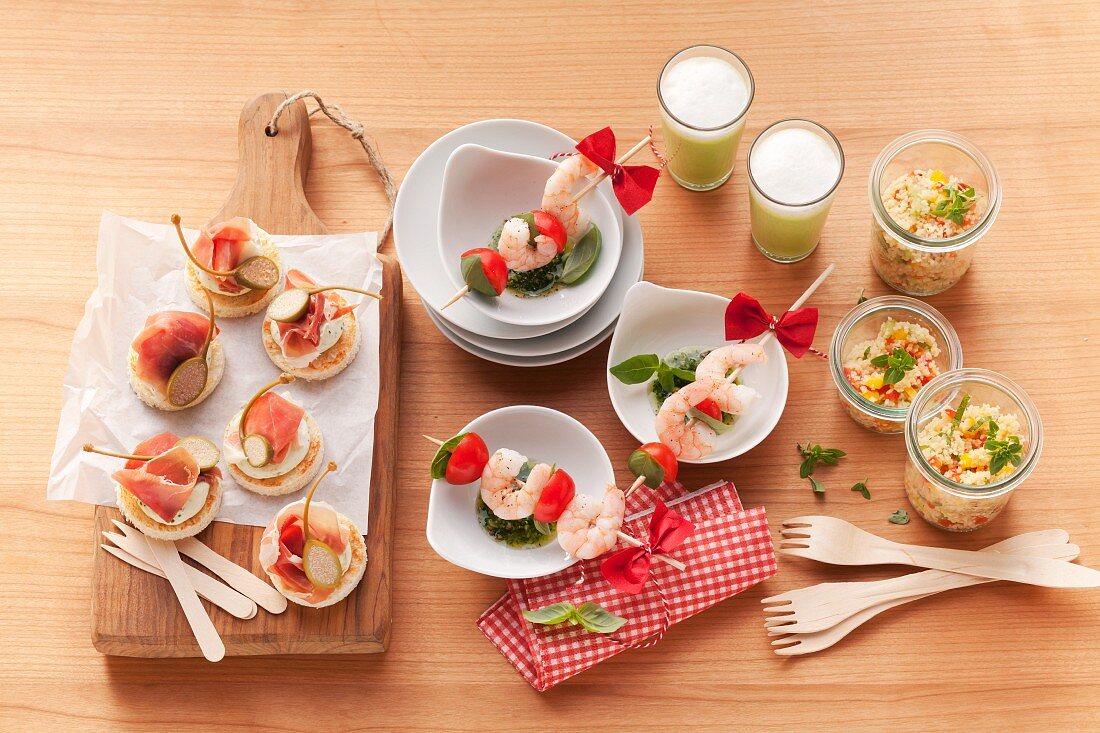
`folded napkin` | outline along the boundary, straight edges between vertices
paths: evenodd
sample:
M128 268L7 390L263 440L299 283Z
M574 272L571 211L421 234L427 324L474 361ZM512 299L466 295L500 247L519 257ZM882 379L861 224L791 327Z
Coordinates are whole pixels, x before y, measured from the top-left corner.
M508 592L481 615L476 624L530 685L542 692L626 649L658 642L667 628L776 574L777 564L764 508L744 511L733 484L726 482L699 490L695 496L671 508L696 525L694 534L675 550L674 556L689 566L683 572L656 560L649 581L637 596L617 592L602 575L598 566L603 558L579 562L556 574L534 579L508 581ZM573 625L546 626L528 623L520 613L560 602L579 604L591 600L629 621L614 634L595 634ZM685 493L681 484L665 484L655 491L642 486L627 499L627 516L653 506L658 499L668 502ZM635 537L646 538L650 516L624 523L623 531Z

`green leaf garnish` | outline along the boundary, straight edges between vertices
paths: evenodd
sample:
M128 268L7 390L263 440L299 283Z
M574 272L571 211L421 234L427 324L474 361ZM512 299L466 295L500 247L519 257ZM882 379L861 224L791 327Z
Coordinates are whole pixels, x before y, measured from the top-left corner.
M997 476L1007 465L1018 466L1022 460L1022 445L1018 436L1010 435L1004 440L998 440L994 438L987 439L984 445L985 449L989 452L991 457L989 469L991 476Z
M626 619L608 611L600 605L592 602L584 602L578 608L567 602L561 602L536 610L525 610L521 612L524 618L533 623L551 625L567 622L579 625L591 632L607 634L616 631L627 623Z
M834 448L824 448L820 445L807 443L805 447L800 444L796 444L799 452L803 459L800 468L800 478L809 478L818 462L828 465L836 465L840 458L846 455L844 451Z
M916 366L916 360L905 350L896 346L889 355L883 354L871 359L871 364L876 367L886 369L883 379L885 384L892 385L904 379L905 374Z
M662 362L658 354L644 354L631 357L609 369L610 373L623 383L628 385L644 383L650 379L657 371Z
M484 271L479 254L473 254L460 258L460 269L464 281L470 289L477 292L490 297L498 297L498 294L489 281Z
M547 536L553 534L554 530L553 523L548 523L533 519L533 524L536 530L542 535Z
M861 304L869 299L864 295L864 288L861 288L859 296L857 300L857 305Z
M892 523L900 525L908 524L910 520L908 513L905 509L900 508L890 515L889 520Z
M597 260L602 244L602 236L599 229L593 224L592 227L581 240L577 242L566 256L564 262L564 268L560 280L563 284L570 285L576 283L586 275Z
M634 451L628 459L629 470L636 476L645 476L644 483L647 487L656 489L664 482L665 471L662 465L647 452L639 449Z
M813 491L818 494L825 494L825 488L823 484L812 476L807 476L808 479L811 485Z
M461 433L448 440L439 447L431 463L431 477L434 479L444 479L448 461L455 448L462 439L468 433Z
M858 492L867 500L871 500L871 494L866 484L867 478L862 481L856 483L851 487L851 491Z
M952 221L958 225L962 225L966 214L974 205L976 201L976 192L972 186L961 189L957 186L950 185L941 190L945 197L939 200L930 210L930 214Z
M952 425L956 430L958 428L965 412L970 402L971 398L969 394L964 394L959 403L952 421Z

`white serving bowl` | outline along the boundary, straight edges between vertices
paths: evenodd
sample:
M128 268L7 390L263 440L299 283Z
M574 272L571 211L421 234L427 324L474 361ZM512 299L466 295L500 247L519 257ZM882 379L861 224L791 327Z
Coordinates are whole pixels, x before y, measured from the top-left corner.
M730 299L705 292L664 288L642 280L628 291L608 354L608 369L634 355L654 353L663 359L669 352L688 347L712 348L727 344L724 333L724 313ZM694 460L680 459L684 463L700 464L720 462L743 454L763 441L778 423L786 403L788 388L788 371L782 347L772 338L766 347L767 361L747 366L741 373L742 382L761 394L737 420L731 429L716 437L715 451L703 458ZM613 408L626 429L641 443L656 441L655 414L647 390L649 384L625 385L608 371L606 377Z
M493 232L507 217L540 207L546 181L558 166L555 162L537 157L501 151L474 144L464 144L453 151L445 168L438 220L438 239L441 259L456 292L465 286L459 267L460 255L469 249L487 246ZM614 276L622 251L622 234L618 217L601 190L596 190L582 199L581 204L602 235L602 246L598 259L580 282L559 288L548 295L531 298L519 297L508 290L494 298L471 292L466 298L472 306L486 315L501 322L522 326L539 326L564 321L584 313L599 300Z
M458 487L443 480L434 480L431 487L426 530L429 545L444 559L460 567L488 576L517 579L538 577L558 572L577 561L562 550L556 539L539 548L514 549L491 538L480 526L476 513L476 499L480 491L480 481ZM607 484L614 482L614 471L604 448L592 433L572 417L546 407L521 405L494 410L475 419L458 432L476 432L484 439L491 454L501 448L511 448L533 459L554 464L568 472L575 482L577 492L602 498Z

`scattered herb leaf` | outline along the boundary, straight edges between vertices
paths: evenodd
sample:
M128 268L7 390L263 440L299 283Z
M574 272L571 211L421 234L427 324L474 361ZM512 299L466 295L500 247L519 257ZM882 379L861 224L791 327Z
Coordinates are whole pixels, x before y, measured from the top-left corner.
M601 605L591 602L586 602L577 607L567 602L560 602L535 610L525 610L521 612L524 618L533 623L548 625L553 625L565 622L579 625L589 631L597 633L612 633L623 626L628 620L606 610Z
M867 478L862 481L856 483L851 487L851 491L858 492L867 500L871 500L871 495L869 489L866 484Z
M847 454L843 451L835 448L823 448L817 444L806 443L807 445L796 444L799 452L803 459L800 468L800 478L809 478L818 462L828 465L836 465L839 459Z
M864 295L864 288L861 288L859 296L857 300L857 305L861 304L869 299Z
M890 515L889 520L892 523L900 525L904 525L909 523L910 519L908 512L904 508L900 508Z
M825 494L825 488L823 484L812 476L807 476L808 479L811 485L813 491L818 494Z

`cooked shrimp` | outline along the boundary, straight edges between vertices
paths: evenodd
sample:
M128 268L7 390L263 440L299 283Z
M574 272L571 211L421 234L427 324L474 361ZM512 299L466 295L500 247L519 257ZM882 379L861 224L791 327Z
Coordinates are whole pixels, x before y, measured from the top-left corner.
M546 183L541 208L561 221L569 238L575 240L588 231L590 220L577 204L572 201L576 184L583 177L592 177L599 173L600 169L586 157L580 154L575 154L563 159Z
M602 500L583 494L577 494L566 508L557 521L557 532L559 544L568 554L579 559L595 558L611 549L617 542L617 533L622 525L625 513L625 498L623 492L612 484L608 484Z
M716 434L714 430L700 420L689 420L689 412L693 407L706 399L714 397L716 391L723 384L722 380L711 377L701 377L688 384L664 400L656 419L656 430L660 441L669 447L677 457L692 460L704 457L712 452ZM727 404L732 395L730 390L723 390L719 397Z
M766 353L761 345L754 343L744 343L742 344L731 344L714 349L702 360L696 369L696 377L712 377L724 379L731 370L751 363L765 362L767 358Z
M481 482L481 498L497 517L508 520L522 519L532 514L544 487L552 472L547 464L537 464L531 471L526 482L521 482L516 479L527 461L527 457L511 449L499 449L490 458L483 470Z
M524 219L514 217L507 220L502 228L498 244L498 251L511 271L524 272L542 267L551 262L558 253L557 244L549 237L539 233L535 238L535 246L530 246L530 227Z

